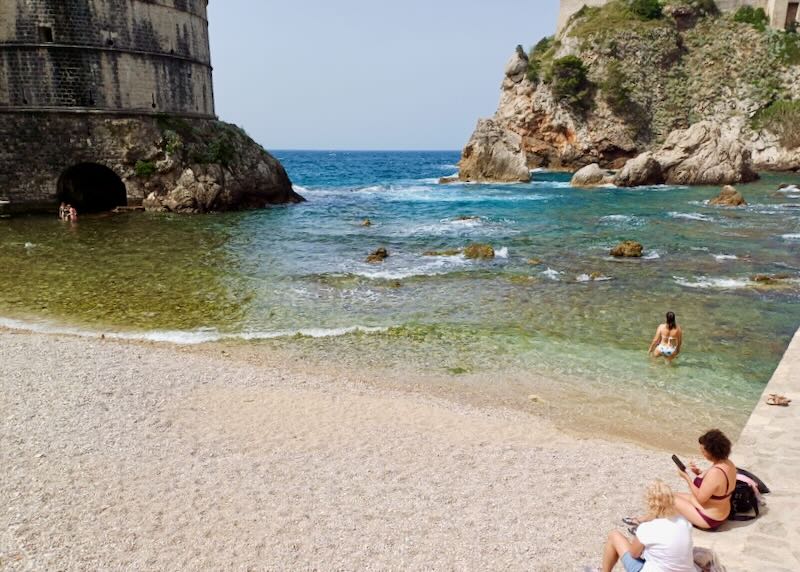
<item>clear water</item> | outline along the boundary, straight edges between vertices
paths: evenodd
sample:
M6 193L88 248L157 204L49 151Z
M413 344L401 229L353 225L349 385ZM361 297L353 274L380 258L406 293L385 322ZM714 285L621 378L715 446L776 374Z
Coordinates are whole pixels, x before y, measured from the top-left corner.
M513 185L437 185L438 177L456 173L457 152L277 152L307 204L254 212L194 217L148 214L83 217L76 226L40 216L0 220L0 315L39 327L77 329L187 342L227 339L296 354L309 363L379 371L399 379L438 380L455 388L525 408L537 408L568 426L586 431L597 427L634 436L657 435L665 429L688 433L711 423L733 431L745 420L800 322L800 192L776 192L779 183L800 183L800 177L773 175L740 189L752 206L736 210L709 207L703 202L717 193L714 188L570 189L567 174L536 173L533 183ZM665 311L674 310L685 331L684 355L671 368L649 359L645 350ZM425 251L461 248L473 242L490 243L499 255L492 261L469 261L460 256L424 256ZM608 257L609 248L624 238L645 244L645 259L620 261ZM776 286L759 286L748 280L754 273L787 273L792 277ZM391 255L382 265L367 264L366 255L384 245ZM546 405L530 405L529 393L541 395ZM585 281L594 272L609 280Z

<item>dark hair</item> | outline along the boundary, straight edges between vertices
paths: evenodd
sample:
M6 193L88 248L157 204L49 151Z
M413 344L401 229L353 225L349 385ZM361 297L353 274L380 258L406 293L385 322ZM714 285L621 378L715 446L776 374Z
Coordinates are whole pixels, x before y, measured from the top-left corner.
M676 328L676 318L674 312L669 311L666 315L666 323L669 329L671 330Z
M713 429L708 431L700 437L698 441L704 448L709 455L716 461L721 461L725 460L729 457L731 450L731 442L724 433L717 429Z

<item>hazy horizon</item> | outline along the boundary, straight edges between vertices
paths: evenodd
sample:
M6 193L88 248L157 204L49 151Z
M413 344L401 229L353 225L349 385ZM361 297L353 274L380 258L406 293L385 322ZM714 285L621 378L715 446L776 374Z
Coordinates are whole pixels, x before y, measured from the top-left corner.
M518 44L528 47L555 30L558 0L499 0L491 5L479 0L427 2L411 0L403 4L380 5L364 0L344 0L336 4L315 0L292 4L230 0L209 2L209 21L217 114L221 119L242 126L267 149L285 151L458 151L465 145L479 118L491 116L497 107L504 66Z

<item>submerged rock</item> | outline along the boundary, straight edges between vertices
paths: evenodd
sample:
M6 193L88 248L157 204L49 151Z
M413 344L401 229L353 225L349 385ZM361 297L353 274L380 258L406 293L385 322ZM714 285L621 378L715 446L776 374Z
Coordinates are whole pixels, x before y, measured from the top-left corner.
M372 224L371 220L367 218L368 219L364 219L360 225L360 226L365 227L371 227L372 225Z
M614 178L613 174L601 168L598 163L594 163L582 168L575 173L572 178L570 184L574 187L593 187L611 183Z
M461 250L457 249L448 249L441 251L427 251L423 253L423 256L455 256L461 254Z
M385 259L389 257L388 250L384 247L380 247L372 253L367 257L366 262L373 264L382 263Z
M448 184L455 183L460 181L460 180L457 174L453 176L442 177L438 180L439 184Z
M463 181L494 182L530 182L530 173L522 146L522 139L518 134L500 127L493 119L483 119L478 122L478 126L463 151L460 163L459 179Z
M731 206L735 207L740 206L745 206L748 204L741 194L733 187L727 184L721 191L719 195L709 201L709 205L720 206Z
M492 246L485 244L475 243L466 247L463 252L464 256L469 259L491 259L495 257L495 252Z
M643 247L640 243L633 241L624 241L615 247L610 251L610 255L616 257L641 257L643 252Z
M767 285L779 283L781 281L792 279L793 277L792 275L785 273L780 273L776 274L756 274L750 277L750 280L757 283Z

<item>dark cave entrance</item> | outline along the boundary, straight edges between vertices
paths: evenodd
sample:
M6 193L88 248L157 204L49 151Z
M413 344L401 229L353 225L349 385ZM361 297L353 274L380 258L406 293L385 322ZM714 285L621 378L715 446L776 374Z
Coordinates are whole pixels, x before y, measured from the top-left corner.
M63 172L59 179L57 189L57 197L59 202L64 202L75 207L79 214L109 211L119 206L127 206L127 194L125 186L119 176L110 169L102 165L91 163L82 163L69 168Z

